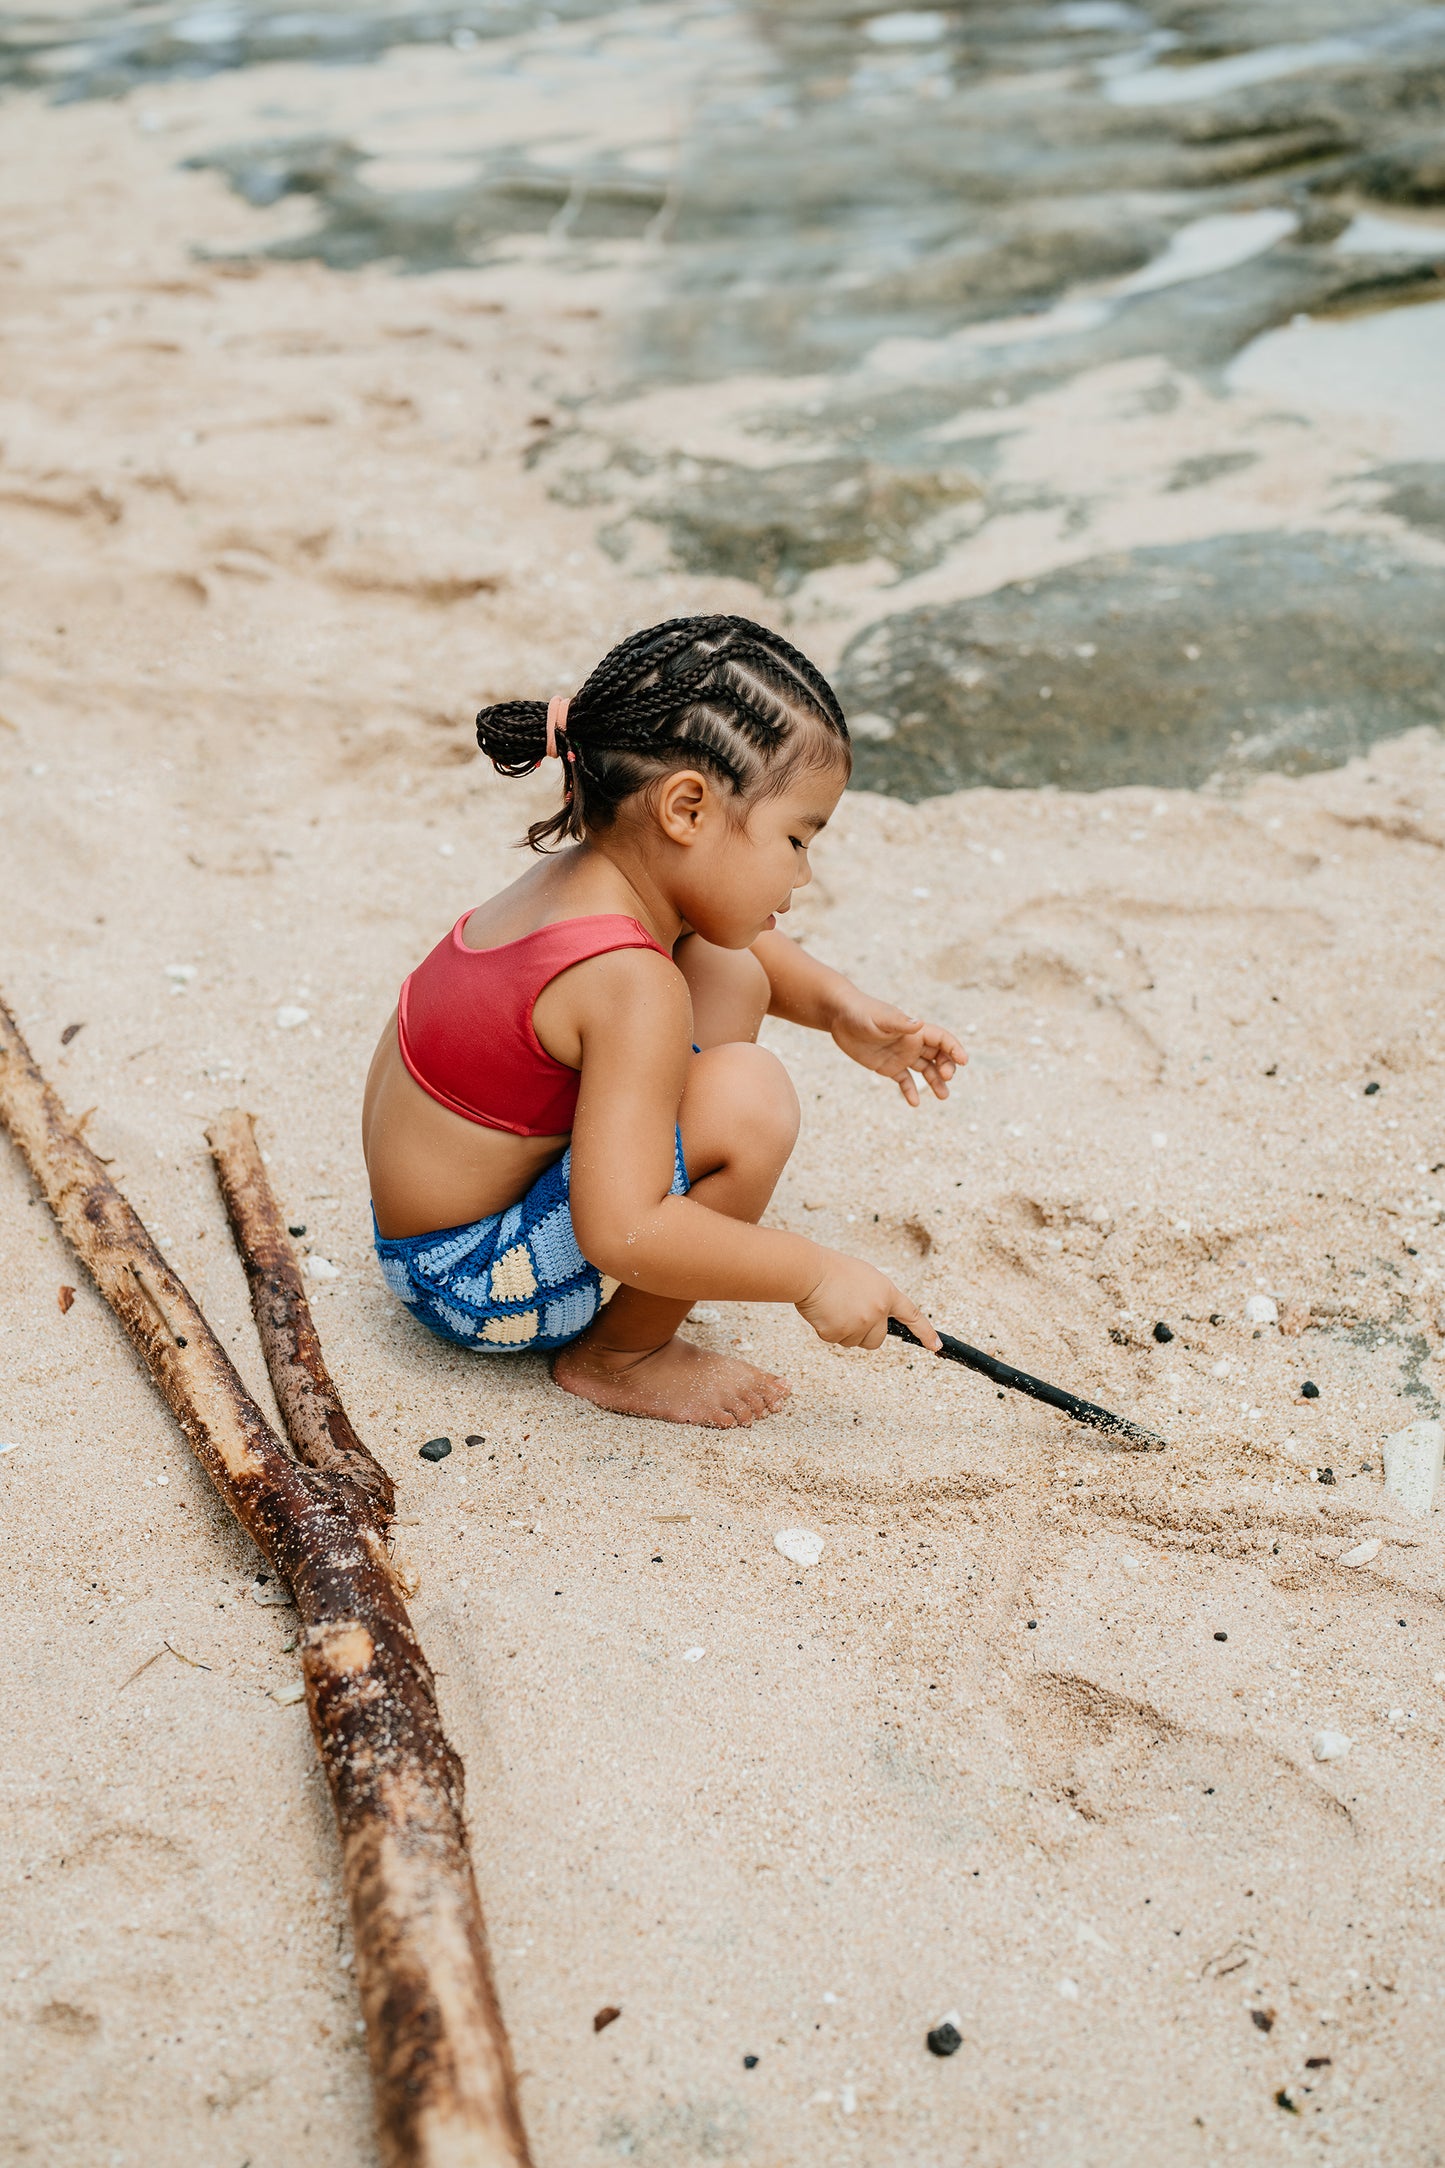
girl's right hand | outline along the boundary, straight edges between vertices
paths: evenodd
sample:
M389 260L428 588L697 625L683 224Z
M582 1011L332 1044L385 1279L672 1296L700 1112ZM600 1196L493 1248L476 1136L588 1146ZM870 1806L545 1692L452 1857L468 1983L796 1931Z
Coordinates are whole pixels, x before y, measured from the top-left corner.
M930 1352L942 1345L936 1332L919 1310L885 1275L859 1258L826 1250L823 1273L808 1295L795 1306L823 1341L843 1346L877 1349L885 1338L889 1316L898 1318Z

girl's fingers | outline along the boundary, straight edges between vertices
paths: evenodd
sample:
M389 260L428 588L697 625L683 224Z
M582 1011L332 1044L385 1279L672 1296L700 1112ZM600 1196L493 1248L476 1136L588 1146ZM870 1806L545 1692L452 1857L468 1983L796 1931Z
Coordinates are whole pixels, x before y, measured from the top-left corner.
M916 1108L920 1103L920 1098L915 1080L910 1070L906 1069L897 1079L898 1086L906 1101L910 1106Z
M932 1352L937 1352L943 1344L935 1329L907 1296L895 1289L890 1315L895 1316L920 1343Z

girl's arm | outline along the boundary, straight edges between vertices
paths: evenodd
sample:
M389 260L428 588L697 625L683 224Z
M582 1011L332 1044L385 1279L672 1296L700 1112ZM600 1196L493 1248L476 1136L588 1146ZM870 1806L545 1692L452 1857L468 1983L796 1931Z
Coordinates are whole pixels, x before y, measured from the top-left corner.
M690 1059L691 1008L686 985L675 966L648 951L630 950L591 960L573 973L572 1013L582 1046L581 1085L572 1137L571 1212L578 1245L597 1269L646 1292L675 1298L779 1301L796 1305L824 1340L876 1347L894 1314L931 1347L937 1336L916 1307L873 1267L795 1234L732 1219L688 1197L672 1195L675 1126Z
M804 1026L828 1032L840 1048L861 1065L893 1079L911 1107L921 1103L912 1071L919 1070L936 1098L946 1099L950 1080L969 1058L961 1042L948 1029L911 1017L893 1005L864 994L842 974L819 962L780 931L765 932L751 948L767 975L772 992L768 1013Z

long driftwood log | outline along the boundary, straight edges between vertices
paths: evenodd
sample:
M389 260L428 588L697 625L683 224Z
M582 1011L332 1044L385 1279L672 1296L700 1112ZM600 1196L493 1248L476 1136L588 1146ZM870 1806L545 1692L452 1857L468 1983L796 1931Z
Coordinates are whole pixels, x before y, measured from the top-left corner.
M0 1115L67 1237L148 1366L201 1463L230 1509L292 1591L303 1624L302 1657L310 1717L336 1812L377 2107L381 2157L389 2168L527 2168L530 2158L516 2102L514 2071L494 1992L463 1819L462 1769L442 1730L433 1682L387 1556L376 1493L359 1484L354 1454L341 1452L342 1465L303 1466L270 1428L199 1309L39 1071L8 1009L0 1001Z

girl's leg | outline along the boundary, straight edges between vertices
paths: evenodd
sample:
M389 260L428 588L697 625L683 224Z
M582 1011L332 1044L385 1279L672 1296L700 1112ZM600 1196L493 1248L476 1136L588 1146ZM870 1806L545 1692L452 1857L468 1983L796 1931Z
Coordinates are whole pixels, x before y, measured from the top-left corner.
M712 1354L674 1337L692 1303L620 1288L586 1333L556 1356L553 1375L559 1386L617 1411L722 1427L744 1425L777 1408L790 1390L785 1380L734 1357ZM789 1077L775 1057L749 1043L735 1042L707 1049L693 1061L679 1116L692 1196L712 1210L752 1222L761 1217L796 1139L799 1106Z
M674 956L690 989L693 1007L695 1043L703 1050L733 1042L754 1043L771 998L771 986L761 964L750 951L727 951L691 934L679 946Z

